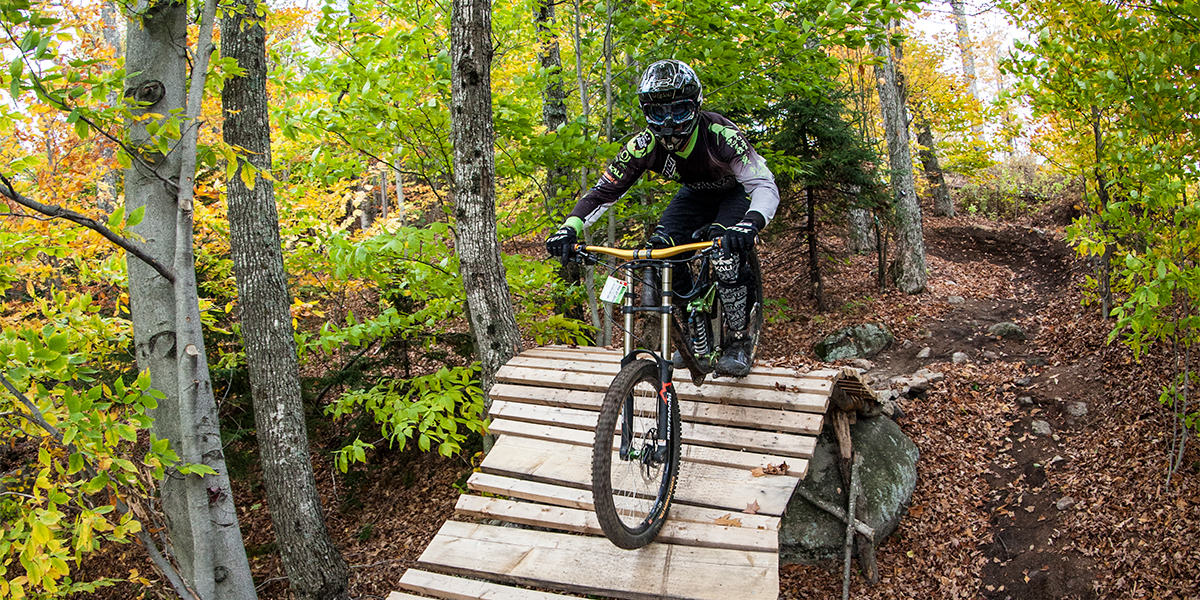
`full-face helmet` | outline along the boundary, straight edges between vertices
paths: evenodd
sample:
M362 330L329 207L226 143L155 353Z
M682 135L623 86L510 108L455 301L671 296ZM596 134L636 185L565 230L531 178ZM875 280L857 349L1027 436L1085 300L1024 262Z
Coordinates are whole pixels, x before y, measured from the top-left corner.
M646 118L649 129L668 151L676 151L682 148L696 127L703 99L701 82L695 72L686 64L678 60L669 59L658 61L650 65L643 74L638 89L639 104Z

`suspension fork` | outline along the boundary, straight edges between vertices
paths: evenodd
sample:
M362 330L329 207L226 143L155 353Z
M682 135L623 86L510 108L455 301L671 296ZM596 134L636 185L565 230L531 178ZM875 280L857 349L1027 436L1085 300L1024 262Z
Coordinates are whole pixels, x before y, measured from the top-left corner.
M673 303L673 268L668 264L664 263L661 268L661 311L660 343L659 380L662 386L658 393L657 414L657 441L654 456L655 462L664 463L671 444L670 409L672 403L677 401L673 383L673 365L671 361L671 335Z

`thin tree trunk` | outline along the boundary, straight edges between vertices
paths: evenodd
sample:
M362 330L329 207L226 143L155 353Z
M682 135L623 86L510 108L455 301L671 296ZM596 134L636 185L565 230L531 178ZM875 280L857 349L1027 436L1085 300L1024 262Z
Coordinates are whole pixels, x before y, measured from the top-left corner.
M1092 106L1092 120L1096 165L1094 169L1094 174L1097 184L1097 193L1101 203L1101 219L1106 211L1110 201L1107 178L1101 166L1104 150L1103 133L1101 127L1101 116L1098 107ZM1114 247L1106 239L1104 252L1098 266L1098 278L1102 317L1107 319L1111 315L1113 300L1111 285L1111 259ZM1107 225L1102 225L1101 228L1107 238L1108 230Z
M582 8L580 0L575 0L574 31L574 44L576 59L576 73L581 105L581 114L585 123L584 134L588 133L587 126L590 116L589 94L583 68L582 33ZM608 307L602 307L595 297L595 290L591 285L594 280L594 267L586 266L585 280L589 283L588 291L589 309L592 316L593 325L599 333L597 342L602 346L608 346L611 342L612 337L611 326L611 312ZM580 190L589 190L588 171L586 166L581 168L580 177ZM591 243L590 232L584 231L586 243ZM600 313L603 309L604 314L602 319Z
M604 86L606 102L606 108L604 125L607 142L613 142L612 121L614 106L612 83L612 71L611 66L613 50L612 46L613 8L612 0L606 0L606 19L603 49L605 65L605 75ZM607 212L606 242L609 247L614 247L616 243L616 224L615 211L611 210ZM613 310L605 310L605 330L611 332L613 328ZM605 257L605 262L611 265L615 264L615 259L611 257Z
M918 134L917 138L919 149L918 151L925 175L929 183L934 202L934 216L955 217L955 209L946 184L944 175L939 163L933 134L928 119L917 117Z
M927 279L921 210L915 191L903 82L897 66L901 62L900 51L885 40L875 49L882 62L875 66L880 105L887 139L891 184L893 196L893 217L896 230L896 259L892 266L893 280L900 290L908 294L915 294L924 291Z
M823 283L820 268L816 225L815 196L812 186L806 186L807 214L808 221L806 230L808 241L809 274L814 298L818 312L826 312L828 308L823 288Z
M290 311L291 301L283 259L273 181L256 175L251 189L242 181L240 164L237 173L226 183L231 252L237 281L243 338L250 377L258 445L272 523L291 593L300 600L348 599L348 568L326 528L309 451L294 332ZM255 0L239 0L240 10L227 12L222 21L222 56L235 59L245 75L226 80L222 94L225 143L248 151L244 160L259 171L271 171L270 126L266 85L268 68L262 19L245 17L254 14ZM386 178L383 183L386 206Z
M494 383L496 371L523 347L514 314L499 242L496 222L494 176L494 133L492 115L490 68L492 53L491 26L491 9L489 0L453 0L451 18L451 118L454 155L454 196L457 221L456 244L466 301L467 314L482 368L482 386L485 396ZM484 405L490 409L490 397Z
M555 131L567 121L566 94L564 86L560 48L558 43L554 0L539 0L535 17L535 25L539 42L538 56L542 71L547 79L542 93L543 97L542 112L544 125L548 133ZM559 189L564 183L568 175L568 170L557 162L548 169L543 192L547 209L547 214L561 220L562 204L558 201Z
M106 1L101 5L102 33L105 44L113 54L114 68L123 55L121 43L121 34L118 21L120 13L114 2ZM98 187L97 202L98 207L106 214L111 214L116 207L117 191L121 181L121 168L112 168L105 171L101 177ZM115 154L115 145L110 141L105 140L100 151L104 164L110 164ZM115 106L120 100L120 94L118 90L113 90L108 96L107 101L110 106Z
M972 43L970 36L964 2L963 0L949 0L953 12L957 36L957 42L963 67L964 77L967 81L969 93L982 106L982 100L978 88ZM983 135L982 123L977 122L972 126L972 130L977 139L982 139Z
M138 368L149 369L154 387L167 394L152 414L154 434L169 440L184 463L204 464L216 472L211 475L169 473L161 485L161 496L172 545L184 579L202 600L255 598L255 590L246 559L223 456L220 432L201 330L192 246L192 206L199 108L208 58L215 3L209 3L203 12L192 90L187 95L187 8L182 2L139 5L129 14L126 66L126 95L145 103L133 113L171 114L185 109L187 117L181 126L184 136L174 150L164 156L149 148L144 153L147 162L137 161L125 174L125 199L127 214L144 207L143 222L130 229L144 240L144 249L153 259L171 266L177 280L173 286L141 260L128 260L128 280ZM132 145L148 147L147 122L129 123ZM179 182L177 190L163 184L164 177Z

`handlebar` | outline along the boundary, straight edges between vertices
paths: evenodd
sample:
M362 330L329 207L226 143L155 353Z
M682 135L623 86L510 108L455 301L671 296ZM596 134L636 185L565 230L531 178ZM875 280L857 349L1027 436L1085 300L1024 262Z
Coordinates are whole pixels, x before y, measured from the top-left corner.
M700 251L721 247L721 239L693 243L657 249L625 249L579 244L575 246L575 254L603 254L626 260L647 259L663 259L694 251Z

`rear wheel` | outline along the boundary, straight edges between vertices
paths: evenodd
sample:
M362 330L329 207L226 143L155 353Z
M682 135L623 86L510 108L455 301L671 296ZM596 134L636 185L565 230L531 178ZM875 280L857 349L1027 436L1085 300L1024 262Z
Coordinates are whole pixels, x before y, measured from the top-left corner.
M626 549L640 548L655 539L665 520L676 483L680 455L678 402L670 402L669 428L666 432L658 431L657 418L660 392L663 388L657 363L647 360L637 360L625 366L617 375L605 396L598 421L593 452L592 488L595 511L604 534L617 546Z

